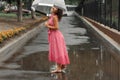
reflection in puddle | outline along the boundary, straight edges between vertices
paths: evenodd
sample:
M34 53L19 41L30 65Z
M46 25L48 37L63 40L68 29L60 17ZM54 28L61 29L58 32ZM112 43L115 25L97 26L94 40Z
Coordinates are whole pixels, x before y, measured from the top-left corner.
M92 80L110 80L111 78L111 76L107 74L105 70L108 70L103 68L107 67L105 66L107 65L107 66L109 69L109 65L112 65L110 64L108 65L105 63L105 59L109 59L106 61L110 61L111 59L110 55L107 53L109 52L108 50L106 54L105 48L100 46L98 49L89 49L88 50L88 45L86 50L84 46L85 45L87 44L83 44L81 44L83 45L70 46L69 47L69 53L71 64L69 65L67 69L68 69L67 73L64 75L67 75L67 77L64 79L60 77L61 74L57 75L59 74L52 75L55 77L51 77L54 79L52 80L58 80L59 77L60 79L61 80L66 80L66 78L69 80L74 80L72 79L79 80L89 80L87 79ZM21 69L27 71L27 70L38 71L49 72L49 68L51 67L52 63L49 63L47 59L48 53L48 51L44 51L46 52L41 52L33 54L30 55L23 58L19 61L17 61L20 66L21 64ZM81 47L85 49L85 50L82 49L82 50L78 48L82 48L80 47L83 46ZM103 56L106 55L107 55L107 58ZM94 46L89 46L90 47L90 48ZM115 64L114 66L116 66ZM109 74L111 74L110 72ZM88 44L89 45L89 42Z
M68 80L67 75L63 73L53 73L50 75L54 78L51 80Z

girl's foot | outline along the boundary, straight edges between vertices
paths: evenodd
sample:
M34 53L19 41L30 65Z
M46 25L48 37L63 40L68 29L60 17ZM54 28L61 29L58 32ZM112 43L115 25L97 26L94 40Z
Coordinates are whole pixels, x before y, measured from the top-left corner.
M56 70L58 69L51 71L51 73L61 73L63 71L61 70Z

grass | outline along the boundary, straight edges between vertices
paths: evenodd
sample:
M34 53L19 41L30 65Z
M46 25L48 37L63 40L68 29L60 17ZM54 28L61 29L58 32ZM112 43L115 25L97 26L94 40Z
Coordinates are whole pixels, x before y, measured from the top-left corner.
M17 18L17 14L15 13L6 13L0 12L0 17L5 18ZM22 17L27 18L31 17L31 15L30 15L26 15Z
M7 18L17 18L17 15L14 13L2 13L1 11L0 16L0 17Z

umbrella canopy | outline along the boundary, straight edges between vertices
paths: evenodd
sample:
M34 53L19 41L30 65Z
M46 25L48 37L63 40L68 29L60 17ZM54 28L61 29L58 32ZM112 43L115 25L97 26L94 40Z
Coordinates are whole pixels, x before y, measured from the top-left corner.
M54 6L55 6L63 10L65 11L63 12L67 12L66 6L64 0L34 0L32 4L32 9L38 11L43 12L41 13L49 14L50 12L51 7Z

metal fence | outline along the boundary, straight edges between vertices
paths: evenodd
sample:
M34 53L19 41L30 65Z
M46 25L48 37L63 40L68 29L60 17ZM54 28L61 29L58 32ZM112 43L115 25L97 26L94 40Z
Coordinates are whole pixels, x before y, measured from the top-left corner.
M82 9L77 12L80 12L80 14L93 19L110 27L118 30L119 32L120 30L120 1L118 0L84 0L84 3L79 5L77 9Z
M76 9L77 12L81 15L88 17L97 21L101 23L117 30L120 31L120 1L118 0L82 0L85 2L83 3L82 1ZM109 54L109 53L104 50L105 48L105 47L100 47L103 48L102 53L100 54L104 55L101 57L105 60L103 60L104 62L100 64L102 65L101 68L103 72L104 70L104 75L107 76L111 77L109 78L111 79L108 79L104 77L98 80L120 80L120 59L119 54L116 54L120 52L115 51L117 52L114 52L109 48L110 47L106 48L107 50L112 52L112 53Z

